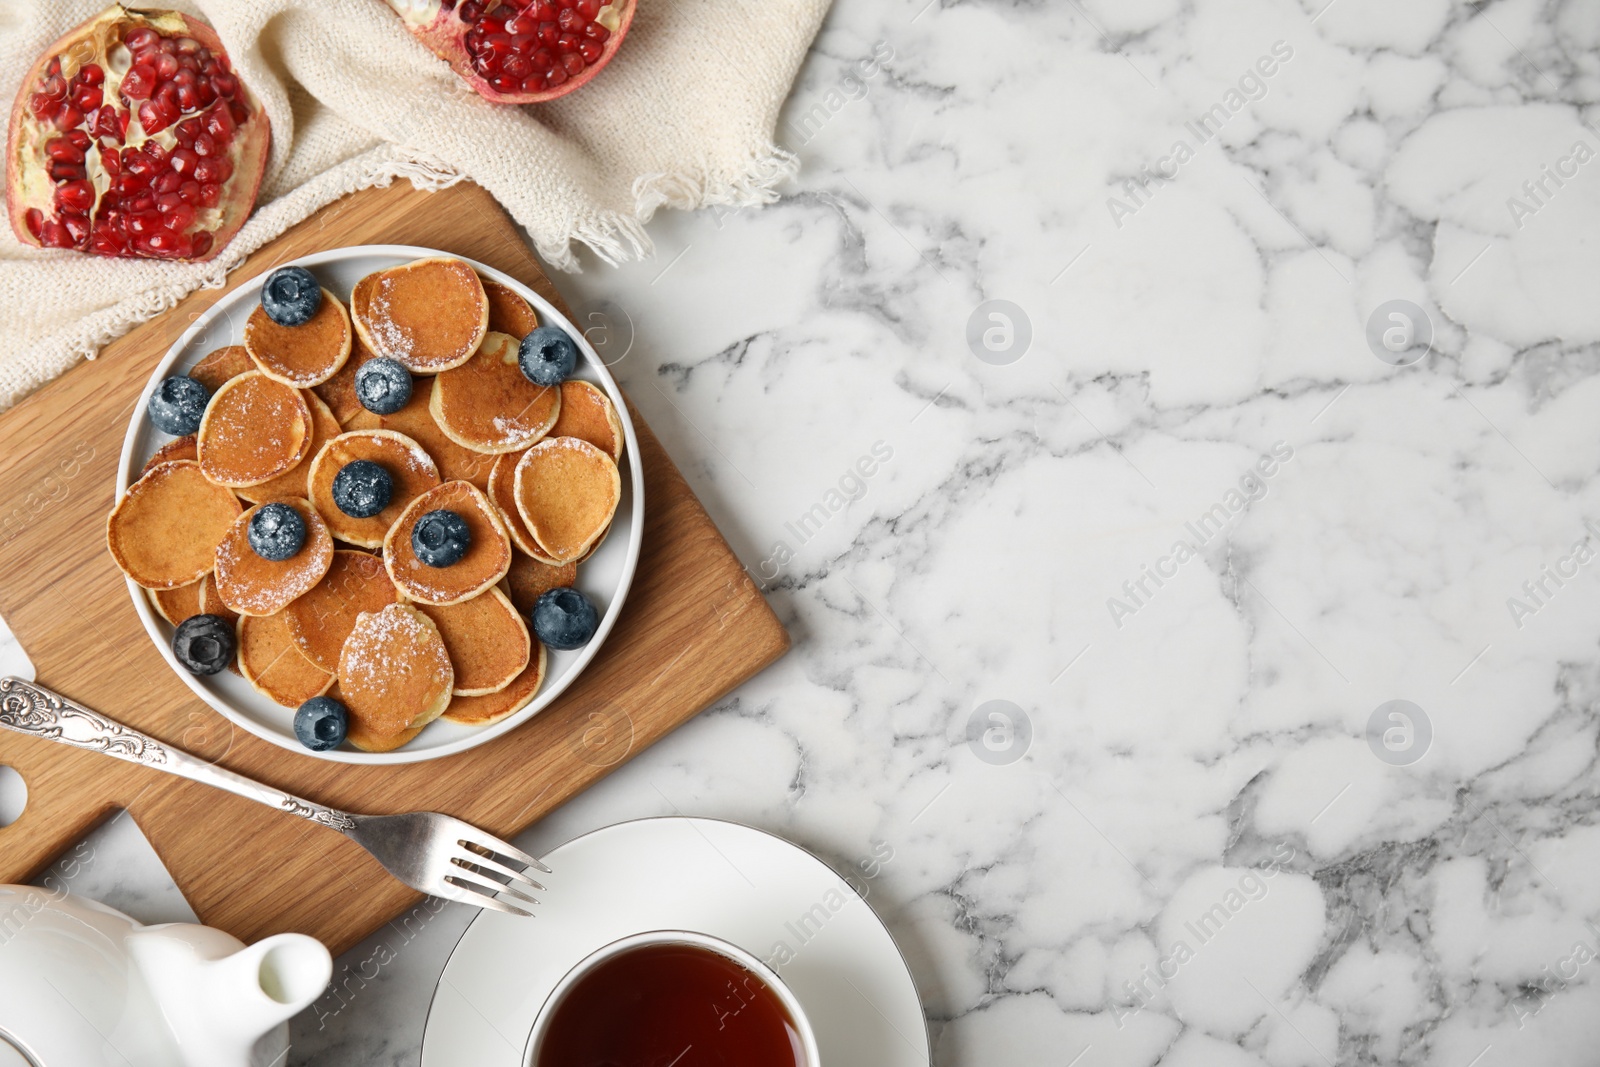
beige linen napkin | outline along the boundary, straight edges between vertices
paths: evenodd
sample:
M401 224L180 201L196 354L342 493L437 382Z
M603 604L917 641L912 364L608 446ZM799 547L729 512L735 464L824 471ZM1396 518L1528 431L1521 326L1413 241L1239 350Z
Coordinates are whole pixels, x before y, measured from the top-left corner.
M0 410L199 286L220 286L240 259L319 207L355 190L406 177L420 186L442 186L468 177L490 190L531 235L539 255L559 269L576 270L575 241L609 263L642 257L652 250L642 225L659 208L769 203L796 160L772 141L778 113L829 0L641 0L630 33L612 63L586 87L558 101L525 109L484 103L444 64L414 40L384 0L157 0L153 4L200 15L217 29L241 77L265 104L272 125L273 149L255 213L223 253L206 265L117 260L26 247L0 222ZM106 7L105 0L5 0L0 5L0 100L9 106L26 71L55 38Z

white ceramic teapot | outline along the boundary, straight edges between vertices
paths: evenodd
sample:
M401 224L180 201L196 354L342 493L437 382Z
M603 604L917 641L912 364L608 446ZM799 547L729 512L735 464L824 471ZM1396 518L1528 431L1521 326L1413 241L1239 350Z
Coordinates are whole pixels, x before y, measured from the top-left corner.
M86 899L29 886L0 886L0 1067L281 1067L288 1044L287 1020L322 993L331 975L332 959L323 944L302 934L279 934L249 947L221 930L190 924L141 925L118 911Z

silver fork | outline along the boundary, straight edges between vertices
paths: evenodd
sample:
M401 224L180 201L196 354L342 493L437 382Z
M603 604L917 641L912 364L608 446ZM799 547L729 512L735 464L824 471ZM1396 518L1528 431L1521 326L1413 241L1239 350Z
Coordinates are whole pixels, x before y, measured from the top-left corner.
M210 785L339 831L365 849L395 878L425 894L517 915L532 916L527 906L539 903L523 890L545 888L525 873L529 867L548 874L550 869L533 857L457 818L428 812L381 816L357 815L310 802L222 768L83 707L54 692L16 677L0 677L0 727L30 736L99 752Z

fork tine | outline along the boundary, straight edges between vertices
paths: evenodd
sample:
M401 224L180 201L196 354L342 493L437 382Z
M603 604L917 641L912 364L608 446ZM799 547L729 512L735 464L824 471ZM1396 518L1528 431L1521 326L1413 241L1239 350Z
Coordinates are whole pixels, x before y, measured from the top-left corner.
M488 888L452 875L446 877L444 881L460 891L460 895L455 898L460 902L479 907L525 917L533 917L533 913L497 899Z
M547 874L552 873L551 869L540 861L509 844L480 831L464 822L461 826L463 835L460 839L460 844L471 844L497 854L502 858L517 862Z
M452 860L452 874L457 875L469 875L476 879L476 884L488 887L495 893L504 893L532 904L539 904L538 900L522 891L522 887L518 885L509 885L500 881L486 870L480 868L471 858L457 857Z
M510 879L513 884L523 884L542 891L545 886L528 876L525 871L520 871L493 858L484 856L468 849L454 859L459 863L464 859L487 872L491 871Z

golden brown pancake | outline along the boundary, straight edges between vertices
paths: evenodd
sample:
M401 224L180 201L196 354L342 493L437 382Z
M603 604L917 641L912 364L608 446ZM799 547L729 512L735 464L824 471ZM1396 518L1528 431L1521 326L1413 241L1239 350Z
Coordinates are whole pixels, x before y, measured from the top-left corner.
M614 406L603 390L585 380L569 379L560 385L561 399L559 416L547 435L552 437L567 436L587 441L604 451L616 462L620 462L624 440L622 427Z
M519 341L539 326L539 320L534 310L527 301L511 288L491 279L480 276L489 304L489 330L511 335Z
M336 538L367 548L380 548L388 531L412 500L441 483L438 471L429 455L411 438L390 430L351 431L333 438L317 453L311 465L311 499ZM361 519L347 515L334 503L332 487L339 470L358 459L376 463L389 473L393 484L390 504L375 516Z
M197 460L196 437L192 434L176 438L159 447L145 464L141 472L141 476L160 463L178 460Z
M158 614L169 623L176 626L188 618L203 613L200 604L200 589L204 579L170 589L155 589L146 591Z
M208 574L199 582L199 604L201 613L218 615L231 623L236 622L240 615L223 603L215 588L215 574Z
M620 501L621 485L617 466L605 452L590 443L571 437L549 437L523 454L514 472L515 505L545 557L558 562L576 561L604 535Z
M213 569L217 545L224 539L240 513L240 503L232 492L207 480L197 462L179 460L156 465L129 488L107 517L107 545L118 567L138 584L149 589L169 589L193 583Z
M335 550L329 570L319 583L284 609L290 631L299 651L323 670L337 673L340 651L362 612L376 612L400 599L380 559L373 554L347 549Z
M281 705L295 708L311 698L326 693L335 678L301 655L293 643L285 616L278 614L264 617L241 616L237 624L237 660L242 676L259 692Z
M325 288L321 304L309 320L299 326L285 327L274 322L258 304L248 317L244 330L244 343L251 360L262 373L275 380L297 388L308 388L328 380L344 365L350 354L352 331L349 315L342 302Z
M341 651L338 675L341 698L349 711L352 726L359 722L364 735L372 735L368 744L381 744L399 734L426 725L447 707L453 685L453 669L441 636L433 621L409 605L393 604L377 612L360 614Z
M390 530L384 542L384 561L392 580L406 598L426 604L451 605L475 596L497 583L509 570L512 549L507 531L484 494L468 482L448 481L413 500ZM469 529L470 545L463 558L448 567L432 567L418 559L411 544L413 527L423 515L440 508L460 514Z
M528 628L511 602L498 588L492 587L480 595L450 606L416 605L420 610L435 622L444 640L455 673L452 693L466 696L481 695L502 689L517 677L527 665L531 647Z
M301 515L306 527L306 542L295 555L283 561L270 561L259 556L247 541L250 520L263 505L256 505L239 515L215 551L216 591L225 604L240 615L261 617L275 614L316 585L328 571L333 557L332 539L324 522L306 499L285 499L280 502L290 505Z
M206 476L219 485L240 488L262 484L296 465L309 453L312 435L311 412L301 392L252 370L228 380L212 397L204 415L197 438L199 463Z
M544 437L557 420L562 394L560 389L535 385L520 371L517 340L507 334L490 332L474 355L463 365L440 373L433 380L429 411L439 428L453 441L476 452L497 454L525 449Z
M450 257L434 257L383 270L362 278L352 290L352 317L357 332L373 353L394 359L417 373L433 374L466 363L480 344L488 327L489 302L477 274L465 262Z
M405 407L392 415L376 416L366 413L378 426L404 434L419 443L435 461L443 481L464 480L482 489L486 488L495 456L470 450L450 439L438 425L430 411L431 389L424 383L418 383L418 387ZM366 428L363 418L357 417L348 428Z
M370 731L362 721L352 716L348 721L346 740L354 747L362 751L376 753L387 752L401 747L417 737L422 731L423 727L415 727L396 734L379 735Z
M455 696L442 717L450 721L473 726L486 726L499 721L527 706L537 694L542 685L547 664L547 653L541 642L534 638L528 663L512 682L496 692L479 696Z
M524 614L531 612L540 596L551 589L572 586L576 580L577 564L572 562L554 565L543 562L521 552L515 552L504 585L514 606Z
M516 506L515 489L515 469L523 453L505 453L497 457L490 473L489 484L486 493L506 528L515 548L538 562L553 566L560 565L547 556L530 531Z
M201 382L212 395L230 379L255 368L244 345L231 345L214 350L199 361L187 375Z
M306 457L281 474L260 485L237 489L238 495L247 502L254 503L292 497L306 497L309 491L311 460L322 446L342 432L342 428L329 409L315 393L309 390L301 390L311 415L312 425L311 444Z
M313 391L325 402L341 425L348 429L358 428L347 424L351 419L362 413L370 414L361 404L355 391L355 376L361 365L374 357L357 335L353 338L350 355L341 368L329 379L313 387Z

